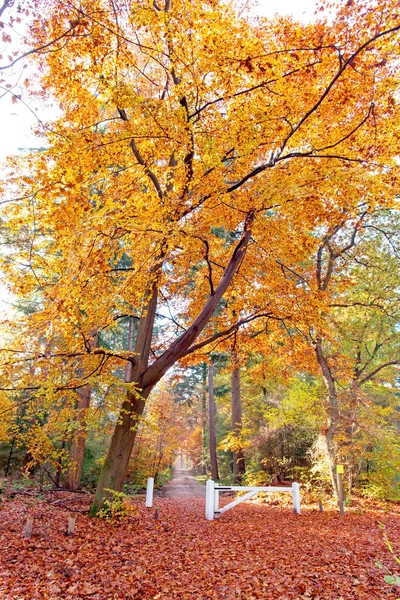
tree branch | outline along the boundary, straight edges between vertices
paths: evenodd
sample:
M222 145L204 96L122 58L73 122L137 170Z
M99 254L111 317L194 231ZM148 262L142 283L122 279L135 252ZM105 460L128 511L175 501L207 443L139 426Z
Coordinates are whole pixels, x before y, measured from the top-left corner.
M368 374L358 381L358 383L360 386L367 382L379 372L383 369L389 366L398 365L400 365L400 360L392 360L394 361L389 361L383 364L376 368Z
M238 243L213 295L209 297L200 313L188 329L176 340L169 347L146 371L141 379L140 384L143 389L153 387L173 364L183 356L204 328L214 313L223 295L230 284L243 259L247 249L251 234L251 229L254 219L254 211L251 211L247 216L244 226L244 231L239 243Z
M140 153L136 145L135 139L131 137L130 146L137 161L141 166L143 166L147 175L152 182L160 199L164 198L163 197L163 193L159 181L157 177L153 172L147 165ZM122 120L128 122L129 120L125 110L117 108L118 111Z

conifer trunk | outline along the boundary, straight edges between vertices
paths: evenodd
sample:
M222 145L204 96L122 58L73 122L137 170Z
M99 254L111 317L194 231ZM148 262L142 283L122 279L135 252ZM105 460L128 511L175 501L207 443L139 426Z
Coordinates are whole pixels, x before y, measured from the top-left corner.
M201 406L201 412L202 434L202 446L201 469L201 474L206 476L207 472L207 441L206 437L207 429L207 364L203 362L202 367L202 383Z
M240 441L242 426L242 411L240 385L240 369L234 356L234 368L232 372L231 385L232 396L231 397L232 419L232 430L235 441L235 448L233 452L233 480L234 484L240 484L245 472L245 464L243 448L242 449Z
M214 381L214 368L211 363L208 368L208 397L209 419L209 433L210 453L211 473L211 477L214 481L219 479L216 446L215 417Z

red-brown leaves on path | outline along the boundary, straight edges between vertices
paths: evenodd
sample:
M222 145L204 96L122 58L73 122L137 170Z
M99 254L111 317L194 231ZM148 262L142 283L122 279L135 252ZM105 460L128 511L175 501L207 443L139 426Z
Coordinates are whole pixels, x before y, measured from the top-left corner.
M396 550L400 549L400 519L398 514L388 515L374 511L366 511L362 514L347 513L343 519L336 513L321 513L306 507L298 517L288 509L255 505L241 505L214 521L208 523L204 517L204 501L199 499L157 500L160 518L154 520L154 510L145 509L143 502L138 500L138 515L116 525L78 514L74 536L65 536L69 510L41 502L29 507L24 499L18 498L4 504L1 513L1 535L0 598L9 599L72 600L88 598L94 600L185 599L248 600L261 598L268 600L350 600L395 599L399 594L382 579L384 574L374 563L379 560L395 571L395 564L383 540L377 521L387 523L387 532ZM22 539L27 514L34 515L33 535L28 542Z

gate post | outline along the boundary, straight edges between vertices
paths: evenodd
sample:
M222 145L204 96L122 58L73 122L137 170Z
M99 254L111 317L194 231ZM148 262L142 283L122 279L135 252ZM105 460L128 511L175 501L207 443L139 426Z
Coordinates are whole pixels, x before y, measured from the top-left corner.
M148 478L147 480L146 495L146 501L145 506L149 508L151 508L153 504L153 498L154 478Z
M218 512L219 510L219 496L218 483L216 487L214 483L214 514Z
M213 520L214 518L214 485L215 485L213 480L207 480L206 485L206 515L205 515L207 520Z
M299 483L295 482L293 484L292 482L292 487L293 505L294 513L299 514L300 514L300 500Z

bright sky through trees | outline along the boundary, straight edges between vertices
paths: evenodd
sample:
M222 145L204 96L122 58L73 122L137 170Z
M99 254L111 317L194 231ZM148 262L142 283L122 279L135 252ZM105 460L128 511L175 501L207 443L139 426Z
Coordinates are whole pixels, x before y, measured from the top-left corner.
M4 160L6 156L17 152L22 148L32 147L38 144L36 139L30 129L38 123L33 114L29 111L28 107L21 104L12 104L10 94L6 93L0 95L0 161ZM316 4L316 0L259 0L258 5L253 10L261 15L272 16L276 13L285 15L292 14L294 18L305 22L313 19ZM48 120L51 116L52 109L34 106L33 109L43 120Z

